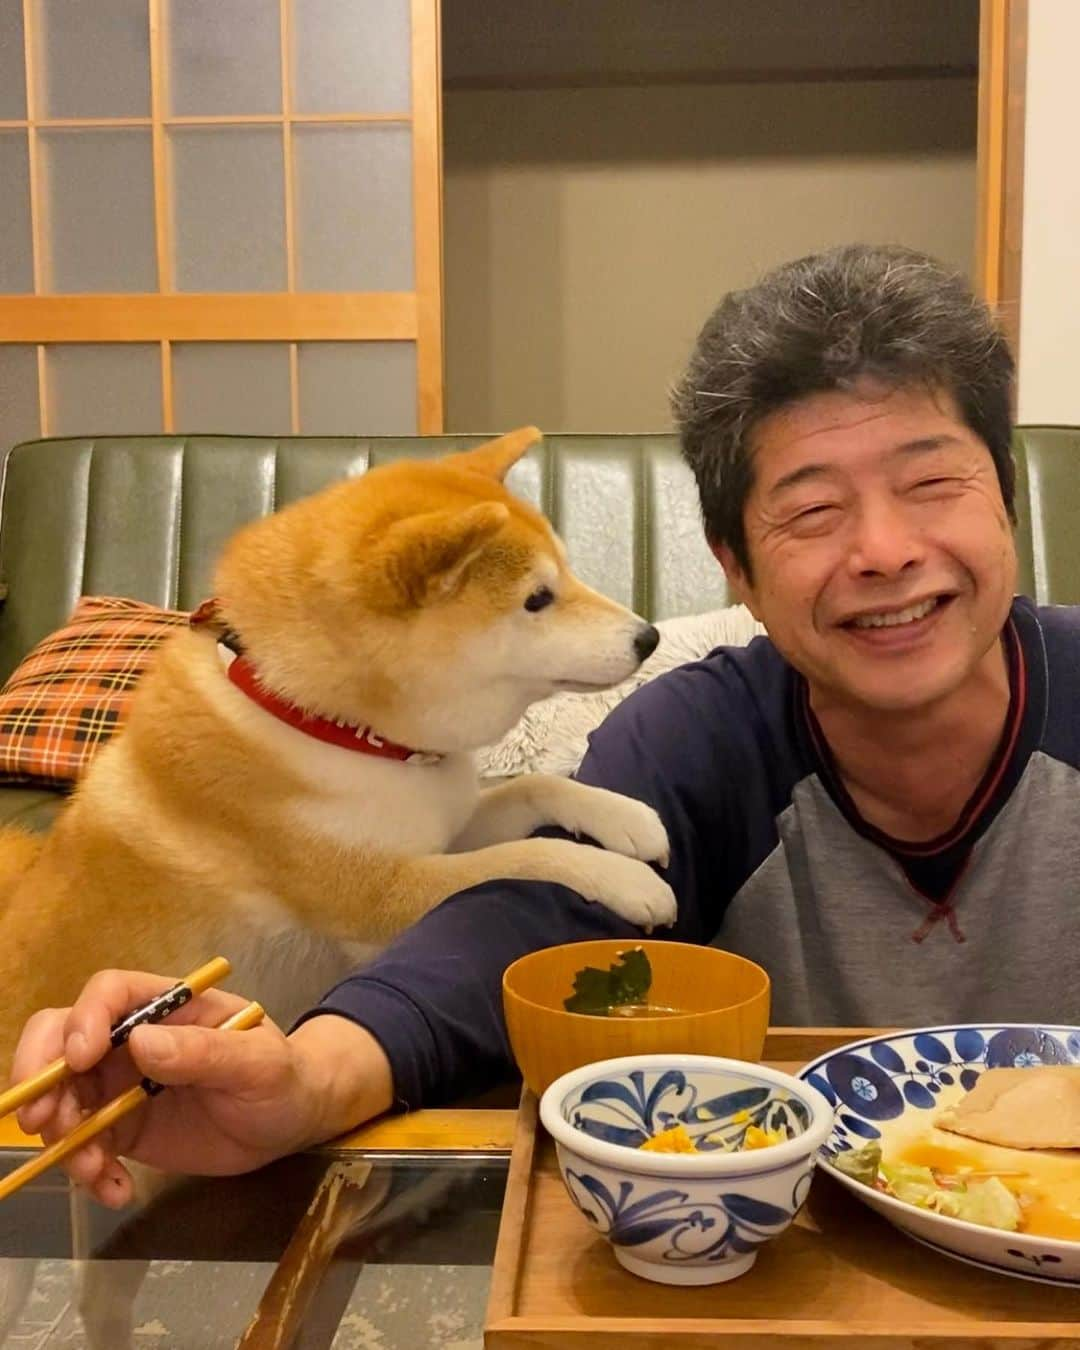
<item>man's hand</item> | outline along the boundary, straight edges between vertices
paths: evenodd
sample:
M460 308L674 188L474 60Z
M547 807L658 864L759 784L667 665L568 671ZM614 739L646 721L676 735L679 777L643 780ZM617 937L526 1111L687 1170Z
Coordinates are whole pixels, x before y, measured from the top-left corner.
M20 1128L50 1143L70 1132L84 1116L147 1075L170 1089L73 1154L63 1164L70 1177L105 1204L116 1208L132 1200L133 1181L120 1155L166 1172L224 1175L248 1171L295 1150L330 1138L389 1108L392 1100L391 1070L377 1040L346 1018L328 1014L312 1018L288 1038L269 1020L248 1031L220 1031L215 1028L248 1001L213 988L197 996L162 1024L138 1026L125 1049L111 1051L108 1032L115 1021L173 984L175 980L139 972L106 971L92 977L72 1007L38 1012L26 1023L12 1066L13 1083L33 1075L62 1055L75 1075L18 1113Z

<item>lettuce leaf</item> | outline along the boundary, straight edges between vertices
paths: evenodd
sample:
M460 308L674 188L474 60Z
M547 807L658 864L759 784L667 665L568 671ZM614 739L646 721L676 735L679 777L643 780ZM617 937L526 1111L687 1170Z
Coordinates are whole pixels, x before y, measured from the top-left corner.
M936 1208L936 1198L941 1192L929 1167L901 1163L895 1164L883 1163L880 1170L891 1192L896 1198L921 1208Z
M875 1141L856 1149L840 1153L831 1160L832 1166L845 1175L872 1187L880 1179L885 1182L887 1193L908 1204L980 1225L1007 1231L1018 1231L1022 1218L1022 1211L1016 1196L996 1177L948 1186L939 1185L932 1170L928 1167L911 1164L882 1162L881 1144Z
M935 1207L939 1213L980 1225L1015 1232L1020 1226L1022 1214L1017 1198L996 1176L982 1181L969 1183L964 1189L955 1191L941 1190Z
M872 1187L877 1178L881 1162L882 1150L879 1142L873 1141L857 1149L839 1153L831 1159L832 1166L843 1174Z

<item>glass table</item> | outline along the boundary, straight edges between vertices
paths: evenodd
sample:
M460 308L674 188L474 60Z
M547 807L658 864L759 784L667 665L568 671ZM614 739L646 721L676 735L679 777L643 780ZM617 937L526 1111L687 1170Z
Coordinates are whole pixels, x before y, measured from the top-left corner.
M122 1350L129 1344L141 1350L273 1350L286 1345L298 1350L481 1350L484 1310L508 1165L506 1149L434 1150L430 1148L398 1150L335 1149L291 1157L246 1177L180 1180L145 1205L119 1213L105 1210L71 1188L59 1171L47 1174L0 1205L0 1345L7 1350ZM26 1159L21 1149L0 1149L0 1174Z

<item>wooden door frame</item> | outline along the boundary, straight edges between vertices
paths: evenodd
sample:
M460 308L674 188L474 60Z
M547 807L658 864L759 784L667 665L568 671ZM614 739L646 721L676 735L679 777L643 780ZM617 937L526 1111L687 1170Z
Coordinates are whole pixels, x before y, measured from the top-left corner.
M980 0L980 37L978 99L976 282L980 293L998 315L1014 355L1018 357L1020 329L1026 71L1029 0Z
M441 434L444 430L445 407L442 102L441 46L442 42L441 0L411 0L413 168L418 416L418 429L421 434Z

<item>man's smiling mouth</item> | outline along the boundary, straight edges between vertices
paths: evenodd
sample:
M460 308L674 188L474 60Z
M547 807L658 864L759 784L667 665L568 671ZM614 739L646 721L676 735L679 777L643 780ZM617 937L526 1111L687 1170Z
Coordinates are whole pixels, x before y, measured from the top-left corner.
M930 597L900 609L864 612L844 621L841 626L858 630L899 627L916 623L928 617L938 609L949 602L953 597L947 594Z

